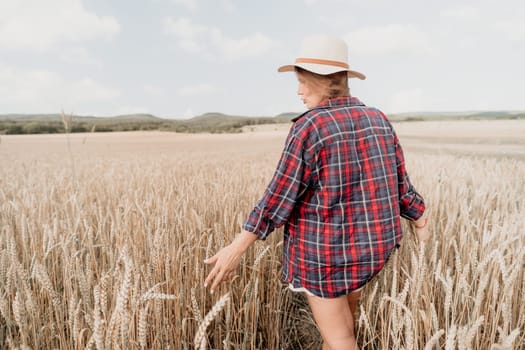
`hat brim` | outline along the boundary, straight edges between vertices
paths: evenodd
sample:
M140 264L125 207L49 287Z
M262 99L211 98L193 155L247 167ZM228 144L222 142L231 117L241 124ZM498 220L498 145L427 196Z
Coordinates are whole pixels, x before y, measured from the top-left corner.
M298 64L284 65L278 68L278 72L282 72L295 71L295 67L299 67L306 70L317 74L324 75L332 74L337 72L346 71L348 75L348 78L357 78L361 80L365 80L366 76L360 72L339 67L318 64L312 63L302 63Z

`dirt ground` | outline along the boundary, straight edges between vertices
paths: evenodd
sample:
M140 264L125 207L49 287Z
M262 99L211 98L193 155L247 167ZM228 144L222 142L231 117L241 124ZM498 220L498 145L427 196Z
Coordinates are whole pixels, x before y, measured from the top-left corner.
M210 154L243 150L258 153L277 153L281 150L290 124L275 124L246 127L241 134L180 134L168 132L138 132L59 134L37 135L0 135L0 155L3 160L29 155L38 156L44 154L62 154L69 149L78 155L84 153L114 154L134 152L144 154L171 154L174 150L198 154L205 153ZM432 154L450 154L472 156L508 157L525 161L525 120L500 120L466 121L451 121L399 122L393 125L406 152L422 152Z
M428 152L434 154L454 154L463 155L509 157L525 160L525 120L459 120L455 121L394 122L394 127L398 134L404 149L411 152ZM280 124L278 125L263 125L245 128L246 133L257 134L286 133L290 124Z

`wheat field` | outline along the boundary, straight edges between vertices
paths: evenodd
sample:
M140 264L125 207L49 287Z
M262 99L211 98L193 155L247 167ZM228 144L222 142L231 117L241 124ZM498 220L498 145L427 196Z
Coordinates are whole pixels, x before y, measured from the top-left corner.
M282 230L275 231L266 242L259 242L245 254L236 276L212 295L202 285L209 268L202 262L234 237L270 179L283 146L287 126L268 126L234 135L184 134L154 132L0 136L0 349L319 349L321 340L303 296L290 292L280 281ZM385 269L365 287L356 321L358 342L362 349L525 349L525 121L469 122L433 122L396 124L405 152L412 181L426 199L434 238L421 250L407 224L401 248L393 255Z

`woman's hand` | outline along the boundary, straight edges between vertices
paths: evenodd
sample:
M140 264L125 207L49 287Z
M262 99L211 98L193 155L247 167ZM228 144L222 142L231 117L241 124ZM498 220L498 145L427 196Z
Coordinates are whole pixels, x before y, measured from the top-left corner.
M211 294L218 287L220 283L226 280L230 277L234 270L236 270L240 262L241 257L243 252L241 251L231 244L219 250L213 257L211 257L203 262L207 264L215 264L215 265L205 280L204 285L206 287L213 281L211 285Z
M211 293L213 293L220 283L228 279L237 268L240 262L240 259L242 255L246 250L257 238L256 234L246 231L242 231L234 240L231 244L219 250L215 255L204 261L207 264L215 264L205 280L204 285L206 287L211 284Z
M426 216L419 219L415 222L415 227L414 225L416 235L417 235L420 245L425 245L430 238L431 237L431 233L429 229L428 228L428 216L427 218Z

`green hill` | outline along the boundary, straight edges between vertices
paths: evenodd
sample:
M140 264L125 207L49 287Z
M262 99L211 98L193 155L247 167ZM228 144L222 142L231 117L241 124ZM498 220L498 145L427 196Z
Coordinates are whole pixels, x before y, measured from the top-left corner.
M521 111L468 111L466 112L415 112L407 113L389 114L388 116L391 121L418 121L441 120L477 120L500 119L525 119L525 112Z
M83 116L71 116L71 122L69 126L69 132L100 132L123 131L152 130L159 130L192 133L206 132L215 133L234 133L241 132L244 126L290 122L299 113L282 113L273 117L264 116L254 117L231 115L214 112L205 114L184 120L164 119L148 114L132 114L107 117ZM61 114L5 114L0 116L0 134L27 134L50 133L64 133L65 129ZM423 112L392 114L388 115L390 120L400 122L439 120L451 120L468 119L473 120L496 119L525 119L525 112L497 111L485 111L477 112Z
M186 129L190 132L241 132L242 127L251 125L270 124L290 122L293 117L297 115L296 113L281 114L275 117L267 117L263 116L259 117L249 117L243 116L227 115L220 113L207 113L184 121L174 121L175 129Z
M77 116L71 116L70 132L89 132L96 131L101 132L120 131L143 130L157 130L165 126L170 123L163 119L147 114L135 114L131 115L123 115L111 117ZM0 134L30 134L53 133L64 133L65 129L61 114L29 114L27 115L15 114L0 115Z
M84 116L71 116L70 132L99 132L122 131L151 130L158 130L195 133L201 132L222 133L227 132L232 133L241 132L243 126L252 125L289 122L295 113L282 114L275 117L250 117L230 115L219 113L207 113L187 120L164 119L148 114L135 114L106 117ZM64 133L65 129L61 114L5 114L0 116L0 134L28 134L51 133Z
M76 119L84 121L104 121L108 122L119 121L161 121L164 119L148 114L130 114L128 115L121 115L109 117L81 116L72 116ZM0 116L0 121L21 121L19 120L28 121L58 121L62 122L62 114L5 114Z

